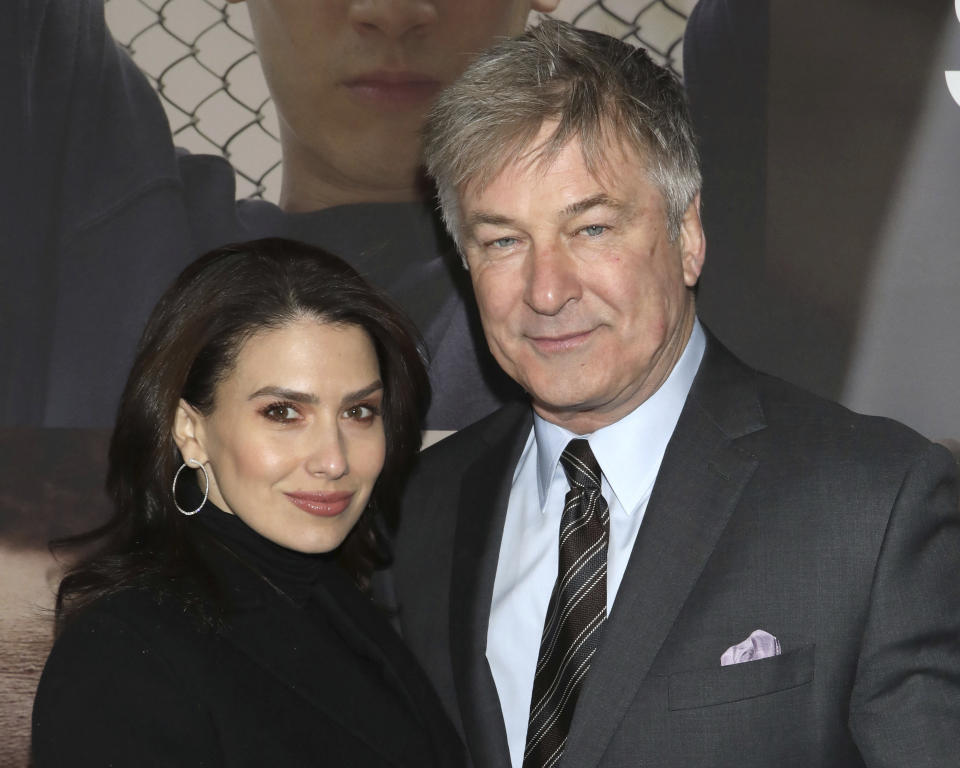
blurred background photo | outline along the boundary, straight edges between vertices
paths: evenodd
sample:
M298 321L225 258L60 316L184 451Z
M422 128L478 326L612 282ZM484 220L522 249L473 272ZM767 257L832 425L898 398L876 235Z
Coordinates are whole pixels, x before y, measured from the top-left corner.
M896 0L892 2L791 0L768 4L737 0L497 0L477 4L454 0L246 0L17 0L0 31L3 278L0 282L0 738L0 766L27 765L31 700L52 638L52 605L61 565L48 551L50 539L89 529L109 513L103 487L109 429L137 340L152 305L178 272L201 253L229 242L273 235L311 242L346 259L409 313L422 334L434 393L425 427L437 436L458 429L518 394L491 360L477 322L468 279L436 213L431 190L418 171L418 128L432 95L462 69L471 54L545 12L642 46L685 80L703 154L703 210L708 252L697 301L703 323L748 363L865 413L886 415L956 449L960 432L960 258L960 0Z

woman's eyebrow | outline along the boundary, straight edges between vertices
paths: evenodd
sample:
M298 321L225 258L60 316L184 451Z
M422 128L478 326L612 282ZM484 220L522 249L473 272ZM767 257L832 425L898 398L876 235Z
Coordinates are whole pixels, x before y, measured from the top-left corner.
M281 387L268 385L259 389L250 395L248 400L252 400L259 397L268 396L299 403L315 405L320 401L316 395L302 392Z
M342 401L344 402L360 400L369 396L383 389L383 384L379 379L359 390L348 393L344 396Z

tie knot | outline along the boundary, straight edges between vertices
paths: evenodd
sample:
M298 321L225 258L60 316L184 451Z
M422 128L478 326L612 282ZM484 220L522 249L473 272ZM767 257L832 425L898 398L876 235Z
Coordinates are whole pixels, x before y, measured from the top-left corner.
M586 439L579 438L569 441L561 456L560 460L569 483L573 487L585 490L599 490L601 473L599 465Z

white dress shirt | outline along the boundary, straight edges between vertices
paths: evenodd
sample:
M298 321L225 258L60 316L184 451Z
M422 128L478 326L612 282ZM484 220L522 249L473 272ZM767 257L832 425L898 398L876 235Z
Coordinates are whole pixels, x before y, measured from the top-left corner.
M515 470L499 554L488 627L486 653L501 704L513 767L522 766L529 710L539 646L549 600L557 576L560 520L569 485L558 459L571 438L586 437L602 471L601 489L610 511L610 532L607 561L607 608L609 617L667 445L700 363L705 346L705 335L697 320L683 354L661 388L622 420L588 435L577 435L534 415L534 424Z

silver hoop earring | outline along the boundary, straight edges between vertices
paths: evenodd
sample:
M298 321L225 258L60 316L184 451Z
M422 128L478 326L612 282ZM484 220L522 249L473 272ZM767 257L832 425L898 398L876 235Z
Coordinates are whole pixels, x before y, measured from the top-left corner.
M172 487L172 491L174 503L178 510L185 516L191 516L196 514L205 504L207 500L210 486L209 477L205 468L202 463L195 459L191 458L180 466L174 476ZM193 510L186 510L181 507L177 501L176 496L176 489L177 481L182 471L188 464L197 466L203 473L205 480L205 487L203 499L198 507Z

